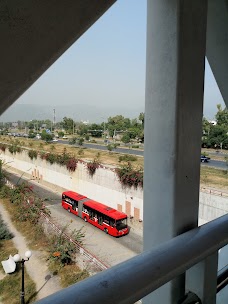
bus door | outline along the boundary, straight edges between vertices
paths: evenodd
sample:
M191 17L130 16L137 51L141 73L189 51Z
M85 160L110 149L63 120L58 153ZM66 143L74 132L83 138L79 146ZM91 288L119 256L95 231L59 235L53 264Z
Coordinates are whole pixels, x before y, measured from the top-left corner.
M87 198L80 200L78 203L78 216L82 218L83 203L86 201L88 201L88 198Z

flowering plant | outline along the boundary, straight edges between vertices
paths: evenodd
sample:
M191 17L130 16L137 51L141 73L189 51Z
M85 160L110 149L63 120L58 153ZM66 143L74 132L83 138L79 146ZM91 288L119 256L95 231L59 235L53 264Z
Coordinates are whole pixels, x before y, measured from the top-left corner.
M91 162L86 163L86 167L88 172L90 176L93 176L95 173L97 168L99 168L100 164L98 160L96 159L95 159Z
M115 169L115 173L116 173L122 186L127 187L131 187L138 188L139 185L142 189L143 187L143 170L142 168L136 169L133 168L130 162L127 162L129 163L123 165L120 167Z

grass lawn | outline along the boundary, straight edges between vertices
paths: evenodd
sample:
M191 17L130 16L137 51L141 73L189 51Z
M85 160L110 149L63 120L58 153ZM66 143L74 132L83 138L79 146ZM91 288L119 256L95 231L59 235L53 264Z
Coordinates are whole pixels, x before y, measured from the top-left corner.
M225 190L228 190L228 171L226 170L222 170L210 167L205 166L201 166L201 170L200 181L201 185L204 185L208 187L217 188Z
M20 302L21 280L21 273L20 264L17 264L16 270L14 273L5 275L0 281L0 302L4 304L17 304ZM17 253L17 249L15 248L12 240L0 240L0 261L7 260L10 254L13 255ZM36 297L36 286L29 276L25 269L25 302L30 303L34 302ZM4 272L1 264L0 269L2 275Z

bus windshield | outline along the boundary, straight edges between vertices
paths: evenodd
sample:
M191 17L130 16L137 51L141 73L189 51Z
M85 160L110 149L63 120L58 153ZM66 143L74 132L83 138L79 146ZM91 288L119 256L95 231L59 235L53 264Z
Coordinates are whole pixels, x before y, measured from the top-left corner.
M121 230L125 228L127 228L127 218L123 218L125 219L117 220L116 221L116 226L117 230Z

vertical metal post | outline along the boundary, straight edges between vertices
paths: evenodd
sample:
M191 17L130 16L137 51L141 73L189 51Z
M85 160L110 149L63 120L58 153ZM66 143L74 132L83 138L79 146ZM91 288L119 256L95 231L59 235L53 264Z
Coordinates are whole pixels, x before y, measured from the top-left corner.
M207 1L191 0L148 0L147 25L146 99L145 110L144 187L144 250L150 249L159 244L197 226L198 220L201 134L203 104L204 72L205 56ZM176 303L185 294L185 275L183 274L145 298L143 303Z
M24 266L25 260L23 259L21 260L22 274L22 278L21 293L21 304L25 304L24 295L25 295L24 288Z

